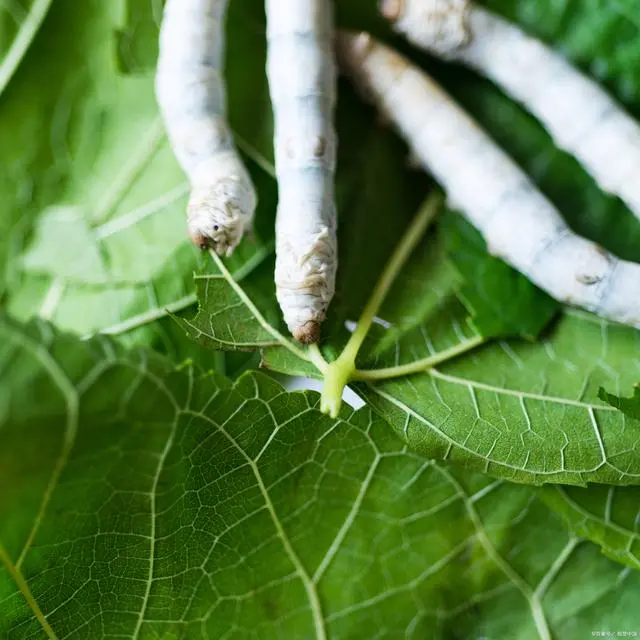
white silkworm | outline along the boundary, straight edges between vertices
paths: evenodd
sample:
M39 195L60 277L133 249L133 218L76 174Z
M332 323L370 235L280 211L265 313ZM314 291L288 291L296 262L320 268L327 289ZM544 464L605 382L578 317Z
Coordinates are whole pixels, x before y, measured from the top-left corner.
M279 197L276 221L276 265L275 274L277 298L290 331L296 340L305 343L316 342L319 338L319 328L334 293L337 264L336 217L334 198L334 179L337 141L333 121L336 93L336 67L333 55L332 7L329 0L266 0L268 50L267 73L273 107L275 132L274 141Z
M160 46L156 78L156 95L172 148L191 184L191 193L187 209L188 232L193 242L201 248L212 246L217 253L229 255L241 240L246 229L251 226L257 200L252 182L237 152L226 118L226 93L224 81L224 21L228 0L166 0L160 34Z
M559 54L538 40L527 35L519 28L483 8L473 6L469 0L386 0L381 6L381 12L395 24L395 29L417 46L449 59L454 59L473 68L488 78L535 116L548 131L558 147L573 155L604 191L619 196L640 220L640 126L595 82L580 72ZM458 37L445 40L436 37L442 30L453 31Z
M402 133L423 166L445 187L451 205L460 210L484 236L491 251L501 257L558 300L581 307L607 318L636 327L640 326L640 265L619 260L595 244L578 236L569 229L556 209L534 186L526 175L427 75L390 49L372 40L368 35L344 33L339 36L339 53L345 67Z

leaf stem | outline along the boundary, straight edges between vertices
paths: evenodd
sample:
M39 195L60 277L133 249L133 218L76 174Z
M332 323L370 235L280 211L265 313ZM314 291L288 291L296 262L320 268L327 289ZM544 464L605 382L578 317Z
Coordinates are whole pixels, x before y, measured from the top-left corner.
M325 374L329 366L328 362L324 358L317 344L312 344L308 346L307 352L308 358L320 372L320 373Z
M344 387L354 378L356 371L355 360L374 319L391 287L428 226L435 217L441 206L443 197L437 192L430 195L417 214L399 244L394 251L371 295L358 321L355 329L340 356L326 367L324 385L321 401L321 410L336 419L340 409Z
M455 477L445 467L436 467L438 472L449 481L462 501L468 516L476 531L477 540L484 549L486 554L520 592L528 602L540 640L552 640L552 638L540 599L530 586L520 575L504 558L499 552L490 538L477 510L469 496Z
M471 350L484 343L485 337L478 335L457 344L445 350L435 354L408 364L374 370L357 370L353 373L352 380L370 381L381 380L400 377L419 373L436 366L441 363L447 361Z
M22 594L31 610L35 616L49 640L57 640L57 637L47 620L34 597L21 571L13 563L3 545L0 542L0 563L4 564L9 574L12 578Z
M433 220L441 207L443 198L440 192L436 192L428 197L393 253L371 295L344 350L341 355L350 360L354 360L387 294L405 263L423 235L427 227Z

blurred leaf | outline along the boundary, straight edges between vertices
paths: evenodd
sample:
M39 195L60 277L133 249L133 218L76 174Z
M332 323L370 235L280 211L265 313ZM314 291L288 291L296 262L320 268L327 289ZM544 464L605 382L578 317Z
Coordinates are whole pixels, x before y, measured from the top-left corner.
M640 489L636 487L609 487L594 485L586 489L571 487L545 487L541 489L541 496L545 503L565 519L570 529L575 535L587 538L600 545L604 554L620 563L625 564L637 570L640 569Z
M0 5L0 95L3 93L20 64L24 56L43 21L53 0L5 0Z
M125 25L115 31L118 69L121 73L138 74L149 73L155 69L158 52L158 32L162 16L163 0L126 0L125 7L126 14Z
M0 105L0 160L5 168L0 183L4 197L0 207L0 260L6 307L22 319L38 314L80 334L123 327L136 328L136 318L154 319L168 308L175 312L193 295L192 273L201 261L186 239L184 211L188 185L169 148L155 102L152 75L121 75L114 56L113 32L122 27L119 2L57 0ZM254 55L235 58L229 70L230 103L235 105L233 124L256 158L270 155L270 141L265 138L261 149L256 146L254 121L271 122L264 73L264 44L252 37ZM232 269L264 252L271 242L276 183L260 169L251 165L261 198L257 239L247 242L230 263ZM256 1L234 8L228 25L233 39L246 40L246 33L254 33L253 16L259 21L262 10ZM157 6L132 2L126 5L129 24ZM238 92L244 101L246 77L253 77L251 107L237 108ZM136 39L137 51L154 56L155 38Z

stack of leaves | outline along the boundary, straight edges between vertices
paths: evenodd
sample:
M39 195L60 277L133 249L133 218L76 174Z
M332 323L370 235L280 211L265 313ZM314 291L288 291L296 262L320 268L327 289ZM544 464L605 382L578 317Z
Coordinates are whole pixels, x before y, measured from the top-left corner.
M272 166L270 110L264 73L264 23L261 0L231 2L227 70L231 121L260 192L256 231L225 264L191 248L183 228L187 184L169 150L152 94L160 0L13 0L0 4L0 292L5 313L0 328L0 637L15 640L34 638L582 638L595 631L639 631L634 606L640 596L640 392L640 332L558 306L503 263L489 256L478 234L453 212L445 212L409 256L387 293L355 361L359 374L352 386L367 406L327 417L315 392L287 392L256 365L289 375L320 376L317 364L337 359L380 288L384 266L411 233L419 205L433 186L425 176L407 167L405 147L345 85L340 86L338 197L341 252L337 295L324 328L321 357L285 339L273 290L272 228L276 197ZM485 82L466 71L418 58L523 166L581 234L596 239L623 258L640 261L640 226L621 203L602 194L574 162L557 149L534 121ZM640 44L633 0L610 3L493 0L487 4L553 44L608 86L633 114L640 115ZM369 0L336 2L340 25L363 28L390 40Z

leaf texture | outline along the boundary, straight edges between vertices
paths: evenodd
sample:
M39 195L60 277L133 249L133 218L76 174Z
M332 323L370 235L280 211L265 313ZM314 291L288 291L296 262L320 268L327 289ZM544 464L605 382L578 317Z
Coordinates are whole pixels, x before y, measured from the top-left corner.
M216 375L204 376L191 368L174 369L165 359L141 350L127 352L104 337L83 343L44 324L21 325L5 320L1 327L0 431L4 445L0 453L0 634L10 640L43 637L43 620L58 638L165 637L202 638L279 638L428 637L475 636L529 638L584 634L595 625L631 626L640 586L637 575L600 556L596 547L569 534L531 489L444 467L406 450L402 441L367 409L332 420L317 411L317 394L288 392L261 374L244 375L235 385Z

